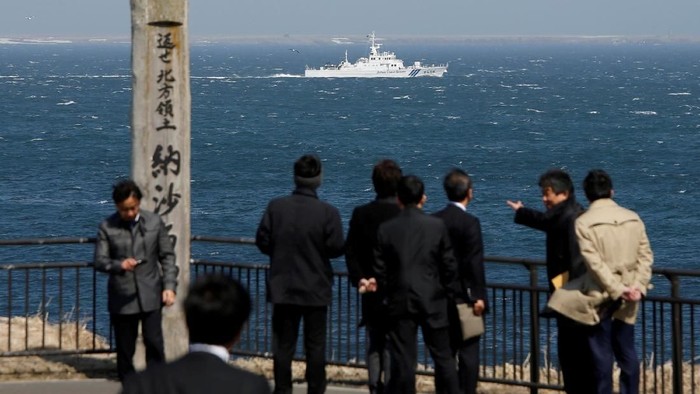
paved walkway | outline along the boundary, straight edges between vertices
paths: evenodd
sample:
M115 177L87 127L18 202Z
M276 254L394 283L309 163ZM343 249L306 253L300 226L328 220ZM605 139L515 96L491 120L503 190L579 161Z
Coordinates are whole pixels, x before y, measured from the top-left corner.
M5 394L43 394L47 393L56 394L117 394L120 388L120 384L114 380L98 379L84 379L82 380L54 380L32 381L20 381L0 382L0 393ZM329 386L326 392L328 394L353 394L366 393L367 389L361 389L345 387ZM306 384L300 384L294 386L294 394L306 394Z

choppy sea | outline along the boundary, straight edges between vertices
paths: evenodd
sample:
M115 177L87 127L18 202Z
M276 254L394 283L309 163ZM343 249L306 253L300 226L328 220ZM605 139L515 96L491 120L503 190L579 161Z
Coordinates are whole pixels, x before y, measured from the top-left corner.
M696 207L700 194L700 49L698 44L565 44L545 43L385 44L407 62L450 63L444 78L378 79L303 79L304 65L317 66L342 59L347 48L350 60L366 55L367 45L301 45L290 51L288 45L195 44L191 45L192 139L192 234L252 237L267 200L292 191L292 162L303 153L316 152L324 161L324 180L319 196L338 207L346 226L353 207L374 198L370 178L372 165L381 158L397 159L405 171L424 178L428 196L427 211L439 210L445 203L440 180L450 167L461 167L474 176L475 199L468 209L481 219L487 255L544 259L544 234L514 224L506 199L521 199L527 206L542 207L537 181L541 172L554 167L569 170L577 187L577 198L586 205L579 186L588 169L601 168L612 174L617 202L638 212L645 221L658 267L697 268L700 248L700 216ZM130 106L131 100L130 45L109 43L0 45L0 239L95 236L98 222L113 211L110 195L112 182L130 174ZM14 263L28 260L20 249L0 249L0 263ZM195 258L228 258L215 247L192 250ZM91 250L75 259L91 260ZM250 257L265 262L261 255Z

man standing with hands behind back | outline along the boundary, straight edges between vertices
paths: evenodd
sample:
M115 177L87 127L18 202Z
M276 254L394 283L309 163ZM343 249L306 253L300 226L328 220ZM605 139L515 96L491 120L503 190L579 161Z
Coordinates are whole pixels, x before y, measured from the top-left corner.
M108 273L108 305L116 343L118 377L122 382L126 375L134 372L133 357L135 352L139 323L142 327L142 332L146 353L146 362L148 366L165 361L164 343L161 322L161 310L163 306L171 306L175 301L178 269L172 244L162 219L155 213L140 209L142 194L138 186L131 180L125 180L114 185L112 196L117 211L102 222L99 227L95 249L94 265L96 270Z
M386 347L387 322L386 315L386 307L376 289L376 275L373 267L374 259L374 249L380 224L396 216L400 211L396 195L398 183L402 175L402 170L394 160L385 159L378 162L374 167L372 173L372 182L377 196L373 201L354 208L350 221L346 243L346 263L351 284L357 287L362 296L362 320L360 326L365 325L368 341L366 361L370 394L383 394L385 382L388 381L388 355Z
M593 360L589 365L592 371L595 387L590 393L609 394L613 389L613 358L617 361L620 371L620 394L639 394L640 366L635 347L634 325L637 317L640 301L650 287L653 259L653 255L643 222L637 213L618 205L613 199L614 192L611 177L604 170L590 170L583 183L585 194L590 203L589 209L576 220L576 234L587 270L584 275L556 290L549 302L549 306L564 315L590 326L587 338Z

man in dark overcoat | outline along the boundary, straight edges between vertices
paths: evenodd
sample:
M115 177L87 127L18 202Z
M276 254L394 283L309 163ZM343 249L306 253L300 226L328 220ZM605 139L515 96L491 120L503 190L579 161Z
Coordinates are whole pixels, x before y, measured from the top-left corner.
M326 386L325 362L327 311L332 299L333 270L330 259L342 256L344 249L344 235L339 211L333 206L319 199L316 192L321 183L322 175L322 164L317 155L307 154L299 158L294 164L294 180L296 187L291 195L277 198L270 201L262 217L256 232L256 244L260 251L270 257L270 267L267 279L267 300L274 305L272 314L274 393L292 393L292 380L291 365L295 353L300 324L303 319L306 360L306 378L309 394L324 393Z

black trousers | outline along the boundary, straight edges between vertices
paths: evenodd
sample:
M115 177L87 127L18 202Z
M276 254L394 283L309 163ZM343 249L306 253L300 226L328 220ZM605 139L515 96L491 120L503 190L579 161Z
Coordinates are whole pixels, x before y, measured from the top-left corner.
M563 316L558 315L557 320L558 337L557 340L557 351L564 382L564 389L567 394L584 394L595 393L596 389L592 366L594 362L587 339L591 331L591 327L580 324Z
M462 339L461 323L458 314L456 305L451 302L448 311L448 315L450 327L450 342L453 354L457 359L457 364L459 387L460 393L465 394L476 394L479 375L480 356L479 351L479 347L481 336L474 337L467 340Z
M127 374L134 372L133 358L135 353L139 323L141 323L143 340L146 353L146 362L148 366L165 361L164 343L162 329L162 317L161 310L159 309L154 311L135 314L111 314L111 321L114 331L116 345L117 363L117 369L119 380L122 381Z
M275 385L274 394L292 394L292 362L296 349L300 323L303 318L304 334L304 345L306 360L306 378L308 389L308 394L321 394L325 392L326 386L325 359L327 315L327 306L305 306L285 304L274 304L272 319L273 341L272 347L273 355L273 368Z
M385 393L390 394L416 394L415 380L417 357L417 327L421 327L424 339L435 365L435 385L437 394L455 394L459 392L457 371L455 362L450 345L449 327L434 328L425 322L425 318L414 316L399 319L391 325L388 335L388 342L390 358L390 372Z
M460 393L467 394L476 394L479 374L479 364L480 360L479 353L479 346L481 335L461 342L458 346L453 347L453 352L457 357L458 375Z
M368 341L367 348L366 363L368 371L368 383L371 394L384 394L385 382L389 381L389 355L386 343L387 341L387 330L385 324L377 323L375 324L367 324L366 330Z

